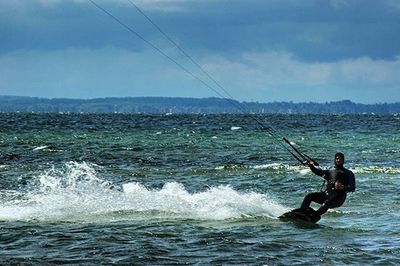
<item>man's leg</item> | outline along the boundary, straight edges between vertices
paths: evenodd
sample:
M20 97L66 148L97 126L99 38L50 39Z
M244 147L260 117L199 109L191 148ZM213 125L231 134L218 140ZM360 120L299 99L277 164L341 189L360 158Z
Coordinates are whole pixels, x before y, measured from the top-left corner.
M321 216L322 214L326 213L329 208L327 204L326 205L326 201L316 212L317 213Z
M323 204L317 211L318 214L321 215L325 213L328 209L333 208L340 207L344 202L346 198L346 194L342 195L344 196L333 198L335 199L327 200L323 203Z
M313 192L315 193L310 193L306 195L301 205L301 206L302 209L306 209L311 206L311 202L315 202L321 204L322 204L326 201L327 195L326 197L326 193L322 192Z

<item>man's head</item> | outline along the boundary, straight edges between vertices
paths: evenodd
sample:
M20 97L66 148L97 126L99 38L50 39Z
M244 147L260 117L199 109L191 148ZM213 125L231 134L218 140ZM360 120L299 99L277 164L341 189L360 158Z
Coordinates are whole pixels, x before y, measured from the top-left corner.
M343 166L344 162L344 154L340 152L339 152L335 154L335 166L339 166L339 167Z

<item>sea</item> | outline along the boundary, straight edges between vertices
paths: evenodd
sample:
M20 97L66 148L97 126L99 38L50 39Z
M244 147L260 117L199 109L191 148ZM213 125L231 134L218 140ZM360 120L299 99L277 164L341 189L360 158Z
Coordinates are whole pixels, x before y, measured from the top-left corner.
M400 265L400 115L371 115L222 114L116 114L0 113L0 265L7 265L246 265ZM317 161L323 169L333 168L335 152L345 153L345 166L355 173L357 185L356 191L349 194L342 207L329 210L317 224L281 221L278 217L285 212L299 207L306 193L320 190L323 180L297 161L288 151L282 137L288 138L293 145Z

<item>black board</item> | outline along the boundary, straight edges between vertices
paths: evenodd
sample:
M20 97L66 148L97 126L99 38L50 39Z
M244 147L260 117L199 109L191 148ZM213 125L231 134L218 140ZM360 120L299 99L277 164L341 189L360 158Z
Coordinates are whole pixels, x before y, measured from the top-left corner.
M287 221L304 221L314 223L318 222L321 218L319 214L317 214L315 210L310 207L306 209L304 209L298 208L285 213L278 217L280 220Z

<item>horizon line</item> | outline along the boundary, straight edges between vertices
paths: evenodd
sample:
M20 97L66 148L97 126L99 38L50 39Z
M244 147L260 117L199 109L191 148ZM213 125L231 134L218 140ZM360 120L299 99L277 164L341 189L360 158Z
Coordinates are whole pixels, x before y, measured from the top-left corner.
M400 102L387 102L365 103L361 103L355 102L349 99L336 100L330 101L320 101L322 102L310 101L295 102L292 100L280 100L282 101L275 100L266 102L262 102L257 100L252 100L248 101L229 98L216 97L212 96L208 97L191 97L169 96L114 96L98 97L88 98L66 97L55 97L31 96L9 95L0 95L0 97L19 98L26 98L48 100L73 100L88 101L92 100L113 99L131 99L146 98L181 99L192 99L199 100L216 99L236 101L242 103L253 103L260 104L279 103L302 104L306 103L309 104L316 104L339 103L347 102L349 103L363 105L381 105L396 104L400 104Z

